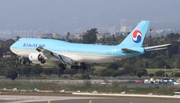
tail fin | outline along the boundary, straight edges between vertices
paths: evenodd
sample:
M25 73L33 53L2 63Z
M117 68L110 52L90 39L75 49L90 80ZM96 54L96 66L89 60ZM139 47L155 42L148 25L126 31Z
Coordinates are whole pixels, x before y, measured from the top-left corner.
M150 21L146 21L144 20L140 22L128 36L117 46L130 47L141 47L145 37L147 29L148 29L148 26Z

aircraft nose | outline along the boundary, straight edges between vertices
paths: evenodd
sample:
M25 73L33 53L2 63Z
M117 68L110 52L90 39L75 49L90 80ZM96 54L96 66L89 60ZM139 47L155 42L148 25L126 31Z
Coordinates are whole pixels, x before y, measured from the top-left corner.
M10 47L10 50L13 52L14 45L13 43Z
M10 50L14 53L15 53L15 46L16 48L15 43L14 43L10 46Z
M20 50L22 43L21 44L20 40L17 41L10 46L10 49L13 53L18 55L21 54L21 50Z

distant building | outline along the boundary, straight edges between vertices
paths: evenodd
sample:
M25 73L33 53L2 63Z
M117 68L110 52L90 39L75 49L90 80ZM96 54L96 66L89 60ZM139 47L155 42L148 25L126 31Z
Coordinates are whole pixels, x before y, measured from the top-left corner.
M60 35L57 33L40 33L40 35L39 33L37 37L40 38L59 38Z
M11 56L10 52L6 52L8 53L3 53L3 58L10 58Z
M120 32L124 33L132 31L131 27L126 25L126 19L121 19L121 25Z
M120 23L121 29L120 27L120 32L126 32L126 19L121 19Z
M128 27L125 26L121 27L120 32L127 32L127 28Z
M54 38L59 38L60 35L57 33L53 33L52 36Z
M98 33L97 35L96 33L97 39L98 40L102 38L103 38L103 34L102 33Z
M82 41L83 37L83 34L84 36L83 32L79 32L75 34L75 39L78 38L76 39L81 39Z

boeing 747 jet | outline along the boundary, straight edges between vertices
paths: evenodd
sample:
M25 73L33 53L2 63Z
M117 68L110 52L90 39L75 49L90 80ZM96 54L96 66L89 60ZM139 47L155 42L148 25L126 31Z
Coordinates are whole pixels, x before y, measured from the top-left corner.
M74 66L80 63L82 67L85 63L101 63L110 62L136 56L141 55L148 51L159 50L166 49L170 44L159 45L155 46L146 47L142 47L143 42L146 34L147 28L148 30L149 21L143 20L136 26L133 30L120 44L112 46L108 45L85 44L75 43L71 43L59 40L52 39L32 38L21 38L11 45L10 49L11 51L19 56L29 58L29 60L36 64L42 64L46 63L47 60L58 61L64 66L64 65L69 64L73 66Z

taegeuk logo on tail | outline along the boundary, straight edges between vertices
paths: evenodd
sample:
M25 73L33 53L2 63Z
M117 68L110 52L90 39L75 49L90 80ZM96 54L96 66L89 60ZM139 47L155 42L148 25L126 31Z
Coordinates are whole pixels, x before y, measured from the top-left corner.
M137 43L141 42L142 34L140 30L134 30L132 37L133 41L136 43Z

